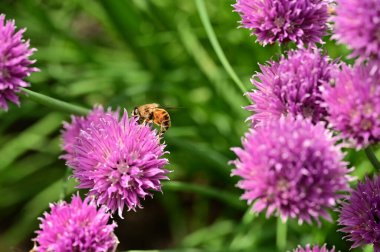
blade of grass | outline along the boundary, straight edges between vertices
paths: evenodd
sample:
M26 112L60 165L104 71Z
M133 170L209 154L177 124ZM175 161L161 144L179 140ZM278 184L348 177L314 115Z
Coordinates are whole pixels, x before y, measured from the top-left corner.
M182 246L187 247L191 247L200 246L204 245L212 240L219 239L225 237L225 236L233 233L235 228L235 223L229 220L223 220L221 221L217 221L213 224L209 226L207 226L192 233L185 238L182 243Z
M185 48L190 56L194 58L195 61L201 70L205 75L224 100L228 103L231 110L242 118L244 118L247 116L246 111L240 108L244 103L244 99L241 94L237 93L235 89L230 86L226 81L221 78L219 69L211 58L194 33L186 19L182 19L178 24L177 30L181 40Z
M369 146L364 150L366 155L368 159L376 170L379 171L380 171L380 163L373 151L371 146Z
M209 197L216 199L228 205L241 210L246 208L243 203L239 200L239 195L237 195L227 192L222 192L219 190L209 187L201 185L197 185L185 183L184 182L170 181L172 182L167 182L163 183L163 190L179 191L188 192L192 192Z
M130 47L131 51L144 67L154 73L154 76L159 77L159 62L153 57L144 50L137 44L136 39L139 35L140 18L132 1L108 0L99 0L99 2L103 8L115 29L128 47Z
M182 149L192 154L200 159L202 159L214 165L208 166L209 170L215 175L219 175L225 179L231 180L230 173L231 168L228 164L228 160L226 157L202 144L196 143L183 139L179 140L175 138L168 137L168 143L177 146Z
M251 229L253 225L253 221L257 216L257 214L253 212L251 208L248 208L243 216L241 221L236 229L235 234L232 240L229 245L229 248L234 250L243 249L247 247L247 243L246 245L245 243L250 227ZM248 240L250 247L256 243L258 239L259 235L251 236ZM258 222L254 225L258 226L261 226L259 222Z
M33 0L24 0L23 3L28 11L26 12L30 15L33 16L36 21L38 21L40 27L46 32L53 34L57 37L60 37L66 41L70 42L76 49L77 53L81 55L85 61L94 61L93 55L91 52L91 45L89 44L84 45L76 38L67 32L67 28L58 26L59 23L52 19L49 12L44 9L42 5L37 2Z
M18 220L13 224L11 228L6 231L0 238L0 251L5 251L9 250L9 247L20 243L33 229L37 228L37 217L41 215L44 210L48 208L48 202L53 202L57 201L62 184L61 178L43 191L30 200L20 212ZM70 193L76 190L74 187L76 183L74 179L69 180L68 190ZM2 245L5 250L1 249Z
M60 114L50 113L33 125L25 130L16 137L11 140L4 145L0 150L0 155L1 159L0 166L0 171L6 168L20 156L28 150L38 145L43 143L48 134L52 132L57 129L62 122L63 118Z
M210 22L210 21L204 1L205 0L195 0L197 8L198 11L202 22L206 31L208 37L218 57L226 71L230 76L231 78L242 92L244 93L247 91L242 82L237 75L231 66L224 53L222 48L221 47L214 31ZM247 98L249 101L248 97Z

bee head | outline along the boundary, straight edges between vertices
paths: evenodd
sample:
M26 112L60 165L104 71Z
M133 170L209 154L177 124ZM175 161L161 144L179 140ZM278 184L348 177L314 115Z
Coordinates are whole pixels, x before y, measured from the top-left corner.
M132 112L132 117L138 117L139 115L138 107L135 107L133 111Z

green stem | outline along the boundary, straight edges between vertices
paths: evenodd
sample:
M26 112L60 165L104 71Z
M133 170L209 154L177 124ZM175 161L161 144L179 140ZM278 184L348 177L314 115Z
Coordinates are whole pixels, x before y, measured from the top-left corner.
M86 115L89 111L89 110L82 107L58 100L42 94L37 93L28 89L22 88L21 89L22 91L26 93L28 98L38 103L48 107L54 110L56 110L69 113L70 114Z
M182 182L171 181L169 182L164 182L163 185L163 189L166 191L177 191L192 192L200 194L206 196L214 198L223 202L229 205L238 209L244 209L246 208L239 199L239 196L228 192L224 192L208 187L199 185L195 185Z
M60 198L62 200L64 200L67 194L67 189L68 181L71 170L71 168L67 166L66 169L63 179L62 184L62 186Z
M196 5L202 22L212 46L226 71L230 76L231 78L244 94L246 91L246 89L241 81L231 66L224 53L219 43L215 33L210 22L210 21L206 8L204 1L205 0L196 0Z
M365 150L364 148L365 153L367 156L369 160L372 164L374 168L380 171L380 163L373 151L371 146L368 146Z
M276 236L276 240L277 250L280 251L285 251L286 247L287 239L287 223L282 222L280 215L277 220Z

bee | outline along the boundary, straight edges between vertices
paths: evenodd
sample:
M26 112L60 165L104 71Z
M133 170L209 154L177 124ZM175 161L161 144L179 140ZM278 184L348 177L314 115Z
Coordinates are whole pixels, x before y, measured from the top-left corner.
M165 132L170 128L171 124L170 116L168 112L158 104L154 103L150 103L152 104L147 104L139 106L134 108L132 115L133 117L137 117L140 124L143 123L153 123L159 126L160 126L159 136L162 137Z

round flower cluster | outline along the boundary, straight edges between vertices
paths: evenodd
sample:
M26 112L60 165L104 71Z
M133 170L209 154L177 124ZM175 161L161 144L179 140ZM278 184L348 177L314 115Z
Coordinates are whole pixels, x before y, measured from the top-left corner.
M37 50L34 48L29 48L29 41L23 41L23 34L26 30L25 28L18 31L17 32L14 20L5 21L5 15L0 13L0 107L4 110L8 109L7 100L18 105L20 104L18 94L21 90L20 87L28 87L30 84L24 81L24 78L28 76L33 72L39 71L37 70L39 69L29 66L36 62L28 58Z
M380 140L380 75L379 66L375 64L370 64L366 65L358 65L353 68L343 66L342 70L336 76L334 85L326 85L323 94L324 101L329 113L328 119L332 126L341 133L343 137L348 139L356 148L363 148Z
M128 118L126 110L120 121L111 114L107 114L94 122L90 123L89 127L82 130L72 146L73 151L64 156L69 166L73 168L73 175L79 182L78 188L86 189L90 189L89 196L95 196L97 203L106 206L113 212L117 210L120 217L122 217L122 212L125 204L129 210L140 206L140 199L151 195L150 190L160 191L161 187L160 180L165 180L169 178L166 175L169 171L163 168L169 161L161 156L167 153L164 151L165 145L161 144L157 132L147 125L139 125L136 118Z
M283 43L293 41L299 45L308 44L322 43L322 36L326 35L328 14L328 7L325 1L305 0L238 0L234 6L235 10L241 15L242 19L241 23L242 27L253 30L253 34L257 36L257 41L264 45L268 44L272 44L276 42Z
M359 182L356 189L351 194L347 202L344 202L340 211L339 224L343 227L339 230L347 234L346 239L353 242L352 249L367 244L374 244L374 252L380 252L380 175L371 180L368 177L365 182Z
M293 250L293 252L335 252L335 248L333 248L330 250L326 248L326 244L325 243L322 247L316 246L311 247L309 244L304 247L304 248L300 246L299 245L297 249Z
M334 33L333 38L337 39L339 42L347 44L353 51L352 57L357 57L358 55L360 61L367 59L376 59L380 60L380 4L378 0L336 0L337 5L335 10L337 15L333 19L335 22Z
M299 224L305 222L311 223L313 218L319 223L320 216L330 220L330 216L326 210L334 206L337 200L343 196L337 192L348 190L349 171L346 167L340 147L335 145L335 138L327 131L322 123L315 125L306 120L289 118L284 118L269 122L258 128L247 133L242 143L244 148L232 148L239 159L232 162L237 168L233 170L232 175L240 176L242 179L237 186L245 191L242 198L253 204L253 211L260 212L267 208L267 217L275 212L285 220L289 217L298 219Z
M256 125L269 120L278 119L282 116L289 115L295 117L300 115L304 118L308 118L314 123L324 119L327 114L326 108L322 106L322 101L320 87L325 83L330 81L334 72L338 71L338 65L330 60L328 56L324 55L318 49L301 49L303 50L289 51L287 59L283 56L279 62L270 62L269 65L260 66L262 72L255 75L252 79L252 84L258 89L248 93L248 95L253 102L253 104L245 108L254 113L249 119Z
M40 252L52 251L57 252L77 251L80 252L108 252L115 251L118 243L118 240L113 232L116 225L115 223L107 224L111 216L106 212L105 208L100 208L98 211L96 205L89 197L82 201L79 195L73 197L71 203L61 202L54 204L50 204L50 213L45 213L41 219L40 230L36 231L37 235L35 239L36 243L35 251Z

